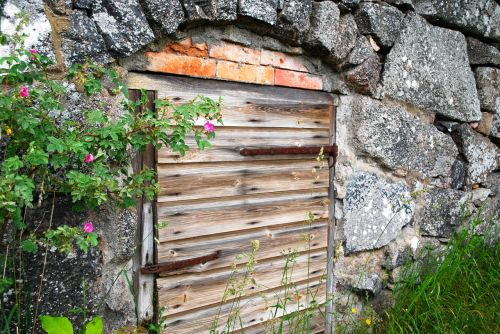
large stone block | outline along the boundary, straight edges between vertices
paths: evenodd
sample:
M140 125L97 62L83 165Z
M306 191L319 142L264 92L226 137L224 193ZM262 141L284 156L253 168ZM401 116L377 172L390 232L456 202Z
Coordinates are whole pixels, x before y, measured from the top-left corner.
M414 209L414 205L411 201L410 193L406 184L402 182L392 183L374 174L363 172L357 172L348 182L343 211L344 221L344 233L346 240L346 253L379 248L387 244L398 236L404 226L410 222Z
M275 25L277 21L277 16L278 0L239 0L238 13L241 15L252 18L256 20L262 21L271 25Z
M114 61L107 51L105 41L98 31L94 21L88 17L85 11L79 10L73 10L71 17L71 30L62 34L62 44L65 61L65 65L69 67L74 63L81 63L87 59L91 59L95 62L100 63L108 63Z
M148 18L158 26L163 34L172 34L176 32L179 26L184 20L184 13L182 5L180 0L143 0L142 3L143 8Z
M418 209L415 218L415 222L420 226L422 234L426 236L441 237L447 238L451 236L462 220L461 213L467 204L468 194L462 191L447 189L433 189L424 193L423 198L423 203L422 207Z
M432 26L423 19L415 15L408 15L404 21L403 29L387 58L383 76L384 94L393 98L407 102L443 117L467 122L478 121L481 117L476 87L472 71L469 65L465 39L461 33L447 29Z
M457 28L469 34L482 36L500 41L500 5L494 0L413 0L416 12L428 18L432 21Z
M354 133L354 145L363 153L379 161L388 168L402 172L411 172L419 174L424 177L450 176L454 162L458 154L458 150L450 136L439 131L431 124L424 123L418 118L409 113L404 107L394 104L386 104L367 97L352 100L351 108L353 112L352 129Z
M354 17L350 14L340 16L339 23L337 34L336 41L331 51L331 54L329 60L336 64L340 64L349 54L354 47L356 43L358 32L357 26Z
M236 19L237 11L237 4L238 0L219 0L221 1L213 0L182 0L186 17L188 22L203 20L230 21Z
M336 44L340 17L340 11L335 3L329 1L327 2L320 2L318 3L314 2L313 5L311 20L311 28L307 40L308 45L316 49L323 51L330 52Z
M496 113L500 113L500 70L495 68L487 67L478 67L475 71L475 76L477 84L478 91L481 109L491 112Z
M44 13L44 5L42 0L6 0L0 4L1 11L0 22L1 32L10 35L14 34L19 23L20 19L18 15L23 13L28 15L29 19L28 25L23 27L20 32L26 34L25 47L31 49L36 49L41 53L55 59L54 51L52 45L52 32L50 23ZM10 51L8 46L0 45L0 56L7 55Z
M453 135L455 139L459 144L463 154L467 160L466 171L466 183L470 185L476 183L480 183L485 181L489 173L490 173L500 167L500 149L494 144L489 141L488 138L472 130L468 124L463 124L457 128Z
M399 34L401 22L404 15L394 7L370 2L366 2L361 4L355 15L356 20L359 30L362 34L371 34L380 46L387 49L393 45Z
M289 0L284 2L278 17L277 34L282 37L289 40L301 40L306 34L310 27L310 17L312 10L312 2L309 0Z
M482 42L472 37L468 37L467 40L469 60L470 64L477 65L493 65L500 66L500 51L495 47Z
M147 44L154 40L154 35L137 0L101 0L94 4L95 8L93 16L99 30L104 38L109 49L121 55L129 55L137 51Z

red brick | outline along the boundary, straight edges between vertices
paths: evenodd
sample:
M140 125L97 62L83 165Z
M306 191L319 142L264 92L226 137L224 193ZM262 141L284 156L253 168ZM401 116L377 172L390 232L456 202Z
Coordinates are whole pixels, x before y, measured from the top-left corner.
M265 66L259 66L255 65L243 64L221 60L219 60L217 64L217 78L232 81L238 81L268 85L272 85L274 81L274 72L273 68Z
M322 79L320 76L312 75L307 73L291 71L292 70L275 69L275 85L280 86L308 89L315 90L321 90L323 86L322 83Z
M170 53L182 54L195 57L208 57L208 47L206 43L192 44L192 38L187 38L181 41L173 43L165 46L163 52Z
M220 59L257 65L260 64L260 50L257 50L236 44L226 42L222 42L219 44L210 46L210 57Z
M295 71L308 72L308 70L304 64L296 57L291 56L281 52L267 50L263 49L261 52L261 65L269 65L280 68L293 70Z
M161 53L147 52L146 55L148 62L146 69L150 71L168 73L191 76L209 78L214 78L216 71L216 61L212 59L194 57L160 52Z

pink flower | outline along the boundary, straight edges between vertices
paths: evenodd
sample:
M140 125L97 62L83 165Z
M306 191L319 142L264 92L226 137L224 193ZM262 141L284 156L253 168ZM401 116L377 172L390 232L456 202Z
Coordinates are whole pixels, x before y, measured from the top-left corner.
M213 125L210 121L206 121L206 124L205 122L204 127L205 131L210 132L208 133L214 132L215 128L214 123Z
M92 222L89 221L85 223L83 229L86 233L90 233L94 231L94 227L92 223Z
M19 93L21 97L25 98L29 97L29 93L27 88L25 86L21 86L19 90Z
M33 55L40 53L37 51L39 50L34 49L30 49L29 52Z
M88 153L89 154L86 154L84 161L86 163L90 163L94 161L94 156L92 154Z

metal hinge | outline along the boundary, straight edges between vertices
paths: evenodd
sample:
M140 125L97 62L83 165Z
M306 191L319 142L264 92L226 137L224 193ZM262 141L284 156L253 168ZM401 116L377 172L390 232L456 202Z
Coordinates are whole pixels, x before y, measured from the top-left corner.
M172 271L195 265L204 263L220 258L220 251L217 251L210 254L202 256L195 258L166 262L155 264L148 264L140 268L141 274L152 274L163 273Z

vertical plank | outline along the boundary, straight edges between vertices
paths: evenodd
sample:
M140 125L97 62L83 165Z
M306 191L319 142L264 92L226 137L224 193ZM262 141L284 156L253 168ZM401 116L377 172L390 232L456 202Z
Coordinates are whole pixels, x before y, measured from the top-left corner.
M140 253L136 265L137 316L139 322L152 320L155 315L154 297L155 289L155 279L154 275L147 275L141 274L139 268L149 263L155 263L154 231L155 213L154 202L142 198L138 200L137 213L138 211L138 222L137 241L140 246ZM137 172L146 167L155 169L155 149L149 144L145 151L138 153L134 162L134 171ZM155 91L147 91L148 100L145 107L154 110ZM141 98L141 92L138 90L129 90L130 98L135 101ZM140 110L135 111L140 113Z
M335 330L334 327L334 300L333 300L335 284L334 269L335 252L336 248L335 246L336 232L335 209L335 191L334 187L335 171L335 159L330 155L328 160L329 174L329 181L328 196L330 203L327 237L327 272L326 291L325 334L333 334ZM331 105L330 118L330 144L334 144L336 141L335 127L336 123L336 107Z

